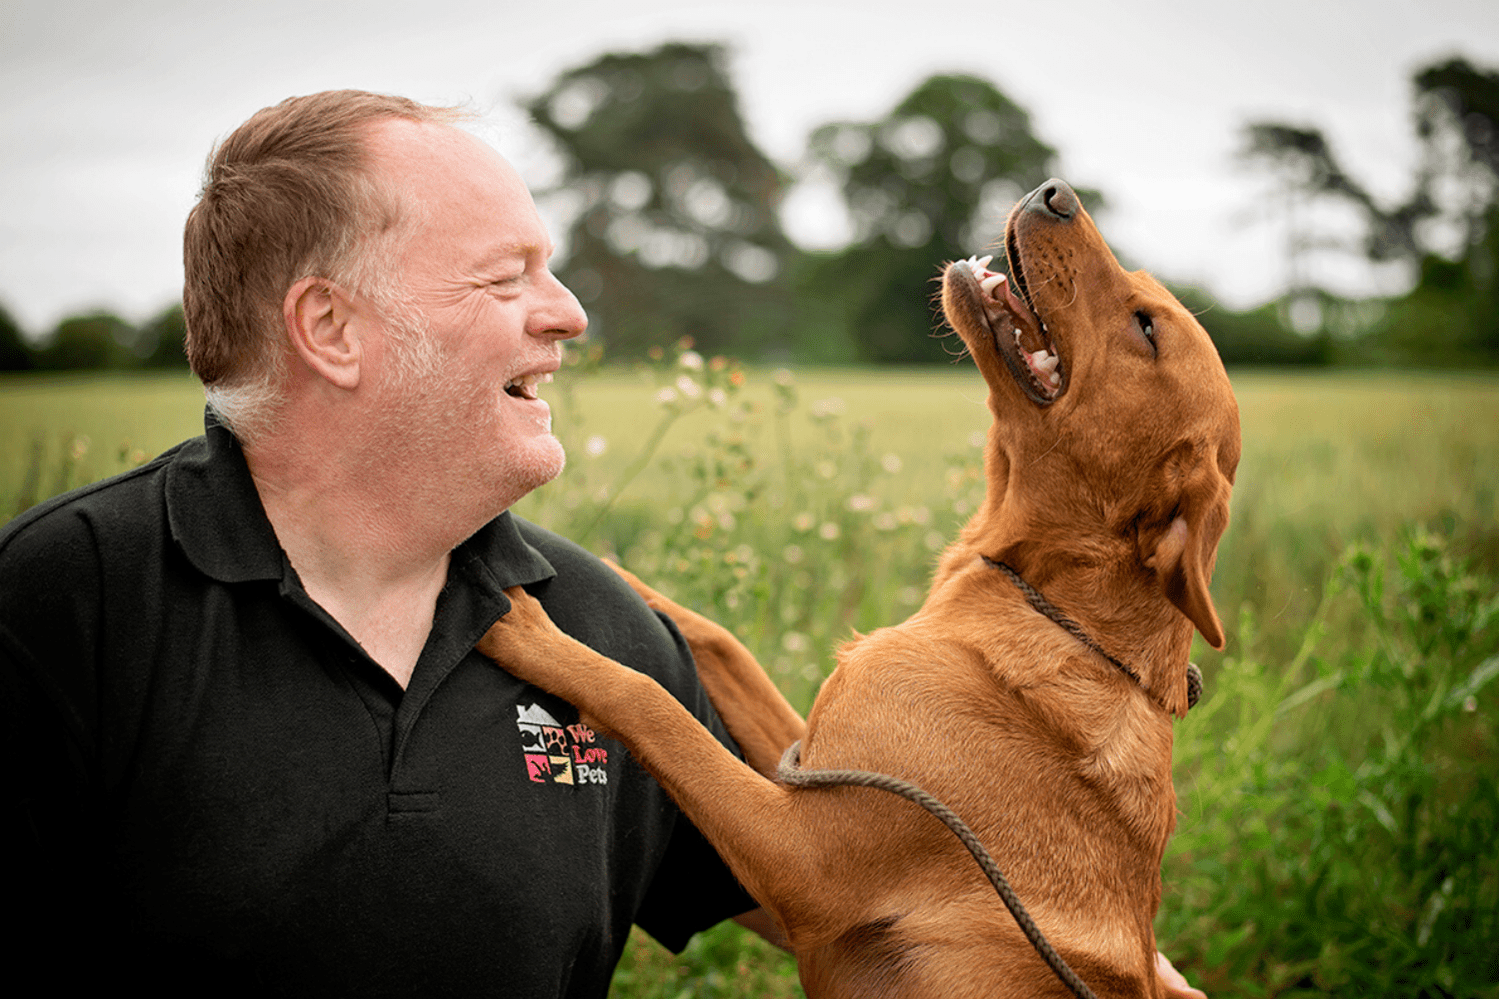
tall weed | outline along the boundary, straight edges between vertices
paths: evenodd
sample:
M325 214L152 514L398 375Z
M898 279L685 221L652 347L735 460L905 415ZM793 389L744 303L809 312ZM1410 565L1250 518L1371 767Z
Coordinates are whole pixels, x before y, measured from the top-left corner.
M946 457L941 507L899 500L903 458L876 450L866 424L845 418L843 400L833 396L804 401L791 371L774 371L769 401L744 397L745 372L732 362L699 357L687 340L648 368L658 403L655 422L629 431L635 454L604 477L585 461L570 461L561 478L517 506L520 513L622 563L665 593L729 626L753 650L792 702L805 711L832 664L829 652L854 633L900 620L920 605L935 557L957 524L982 499L981 439L961 442ZM616 443L580 420L568 395L557 397L558 427L570 454L586 454ZM680 440L671 432L690 421L694 429Z
M1238 654L1224 659L1206 698L1180 727L1176 755L1182 820L1164 867L1168 892L1157 933L1177 957L1202 970L1208 991L1250 995L1499 996L1499 780L1495 714L1499 706L1499 584L1459 556L1445 537L1412 529L1390 555L1366 546L1350 547L1330 581L1296 658L1285 666L1266 662L1252 614L1240 619ZM1357 616L1328 641L1326 622L1351 608Z

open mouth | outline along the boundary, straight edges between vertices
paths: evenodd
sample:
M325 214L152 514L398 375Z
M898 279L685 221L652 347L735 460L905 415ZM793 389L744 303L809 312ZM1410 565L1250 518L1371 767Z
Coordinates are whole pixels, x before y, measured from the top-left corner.
M504 390L506 394L516 398L528 400L535 400L540 399L537 390L538 385L551 382L553 378L552 373L537 373L520 376L504 384Z
M968 289L976 298L998 353L1003 357L1011 373L1026 396L1039 405L1048 405L1061 395L1065 387L1066 375L1054 337L1035 308L1026 285L1018 251L1011 233L1008 246L1011 269L1015 276L1014 289L1004 274L989 270L991 256L969 258L957 264L966 266L975 286Z

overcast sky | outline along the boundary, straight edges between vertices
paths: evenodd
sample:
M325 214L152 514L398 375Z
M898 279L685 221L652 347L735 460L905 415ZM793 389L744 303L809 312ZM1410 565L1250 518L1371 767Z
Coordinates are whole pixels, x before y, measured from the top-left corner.
M198 0L134 0L112 4L74 0L4 0L0 15L0 300L29 331L41 332L69 313L100 306L143 320L180 296L180 232L210 147L256 110L293 94L346 87L392 92L435 103L467 102L489 113L488 137L535 181L543 178L547 161L513 103L542 89L556 74L608 51L645 50L670 39L725 42L751 136L779 163L794 168L812 129L829 121L879 118L929 73L958 71L983 75L1031 113L1037 134L1060 151L1063 177L1107 193L1113 208L1098 220L1117 250L1170 280L1201 282L1234 307L1273 296L1287 277L1282 236L1264 206L1267 181L1234 165L1233 153L1246 120L1270 118L1322 127L1353 174L1391 202L1405 196L1415 163L1408 81L1413 68L1457 53L1487 68L1499 66L1499 4L1489 0L1260 0L1217 4L1173 0L1078 0L1050 5L819 0L685 3L656 0L529 2L278 0L211 6ZM828 242L838 226L813 196L798 196L787 227L804 241ZM1350 267L1324 275L1356 290L1380 279Z

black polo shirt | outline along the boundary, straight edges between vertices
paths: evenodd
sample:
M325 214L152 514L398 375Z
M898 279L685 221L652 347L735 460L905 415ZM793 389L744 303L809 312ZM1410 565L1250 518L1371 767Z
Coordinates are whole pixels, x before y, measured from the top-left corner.
M8 788L3 813L8 909L27 924L7 940L11 974L36 965L57 988L74 976L179 991L386 995L603 996L632 921L675 949L698 929L753 906L699 835L620 745L586 729L571 706L517 681L472 650L477 638L510 608L503 587L526 584L562 629L614 658L653 674L727 743L678 633L587 552L512 515L501 516L455 550L428 641L404 692L304 590L276 540L233 435L210 420L205 437L191 440L135 471L49 502L14 520L0 536L0 705Z

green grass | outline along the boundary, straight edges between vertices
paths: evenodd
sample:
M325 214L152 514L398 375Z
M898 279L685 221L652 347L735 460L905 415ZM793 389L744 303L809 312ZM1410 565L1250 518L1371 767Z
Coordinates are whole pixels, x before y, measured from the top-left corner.
M50 375L0 374L0 517L8 517L47 496L125 470L188 437L202 432L203 395L198 382L185 373L132 375L83 373Z
M1231 638L1224 654L1198 647L1207 697L1176 730L1181 821L1165 866L1166 894L1158 927L1164 949L1214 995L1499 995L1499 751L1495 736L1499 570L1499 378L1390 373L1289 374L1234 372L1245 441L1230 528L1221 546L1213 593ZM901 620L922 598L933 557L982 496L978 449L988 420L981 380L968 364L932 372L763 371L665 361L650 370L597 372L581 358L548 391L571 460L562 478L523 501L520 512L619 559L667 592L727 623L752 647L794 703L806 708L830 665L830 651L851 632ZM0 378L0 507L10 512L58 488L120 470L198 430L202 403L195 384L176 377ZM618 997L799 995L788 960L734 926L701 935L681 960L636 934L613 990ZM656 393L671 385L677 399L663 405Z

